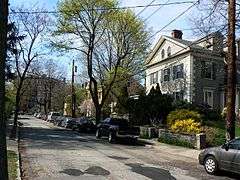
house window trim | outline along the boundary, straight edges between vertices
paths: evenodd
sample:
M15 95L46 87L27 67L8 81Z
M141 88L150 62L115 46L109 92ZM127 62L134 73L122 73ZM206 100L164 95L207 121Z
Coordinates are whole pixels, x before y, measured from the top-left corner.
M171 75L171 69L170 68L166 68L164 69L163 70L163 82L168 82L172 79L170 79ZM169 73L167 74L168 76L168 80L165 80L165 72L167 69Z
M217 72L214 71L214 65L215 63L211 61L204 60L203 62L202 60L202 64L204 61L204 67L202 67L202 71L204 71L204 75L205 76L201 75L203 79L214 80L215 80L214 75L216 78L216 73L215 75L213 74ZM212 64L211 65L211 77L209 78L210 77L206 77L206 63Z
M165 50L163 48L161 51L161 59L164 59L165 57Z
M167 57L170 57L171 55L171 48L172 47L168 46L167 51Z
M214 90L212 89L203 89L203 97L204 103L210 106L211 106L212 109L214 105ZM212 97L212 104L208 104L208 102L206 100L205 93L207 92L211 92L212 96L211 99Z
M150 82L149 80L150 84L151 85L158 83L158 71L157 71L155 72L154 72L149 75L150 79Z
M173 80L182 79L184 78L184 63L182 63L180 64L174 65L173 68L172 77L173 75ZM178 67L181 66L182 66L182 70L181 68L182 72L180 71L178 71ZM178 73L181 73L181 76L179 77L177 77ZM176 68L176 70L174 73L174 68Z

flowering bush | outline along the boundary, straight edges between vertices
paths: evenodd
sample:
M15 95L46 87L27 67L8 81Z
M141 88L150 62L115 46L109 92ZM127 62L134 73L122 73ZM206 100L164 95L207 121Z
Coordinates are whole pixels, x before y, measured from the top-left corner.
M187 119L191 119L195 121L196 122L201 122L201 116L198 112L186 109L180 109L173 111L168 114L167 119L167 124L170 128L174 123L175 125L175 121L185 120Z
M201 124L197 122L196 122L192 119L187 119L185 120L178 120L173 123L170 127L171 131L177 133L192 134L196 134L201 132Z

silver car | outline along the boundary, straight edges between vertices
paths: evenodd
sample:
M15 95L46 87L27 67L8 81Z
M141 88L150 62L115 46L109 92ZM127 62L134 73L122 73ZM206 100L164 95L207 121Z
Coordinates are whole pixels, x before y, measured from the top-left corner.
M223 170L230 171L236 173L240 173L240 138L237 138L219 147L204 149L199 155L199 163L205 167L206 172L210 174L214 174L219 170Z

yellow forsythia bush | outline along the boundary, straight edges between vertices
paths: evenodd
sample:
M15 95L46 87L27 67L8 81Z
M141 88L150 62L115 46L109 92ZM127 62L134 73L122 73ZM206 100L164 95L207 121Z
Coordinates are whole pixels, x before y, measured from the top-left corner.
M201 124L197 122L196 122L192 119L187 119L185 120L178 120L173 123L170 127L171 131L175 133L194 134L196 134L201 132Z

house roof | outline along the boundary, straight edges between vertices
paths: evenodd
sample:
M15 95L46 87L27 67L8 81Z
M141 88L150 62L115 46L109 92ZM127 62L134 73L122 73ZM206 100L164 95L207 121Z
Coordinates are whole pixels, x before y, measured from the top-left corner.
M205 48L197 44L201 42L201 40L205 38L205 37L200 39L200 40L193 41L183 40L185 39L174 38L169 36L163 35L165 36L161 36L161 37L157 43L152 50L152 51L149 55L146 61L146 64L149 64L153 58L154 58L161 46L164 41L167 40L172 42L178 45L184 49L182 50L199 50L204 51L211 52L211 50ZM179 55L181 53L180 50L178 54L178 52L174 55Z

